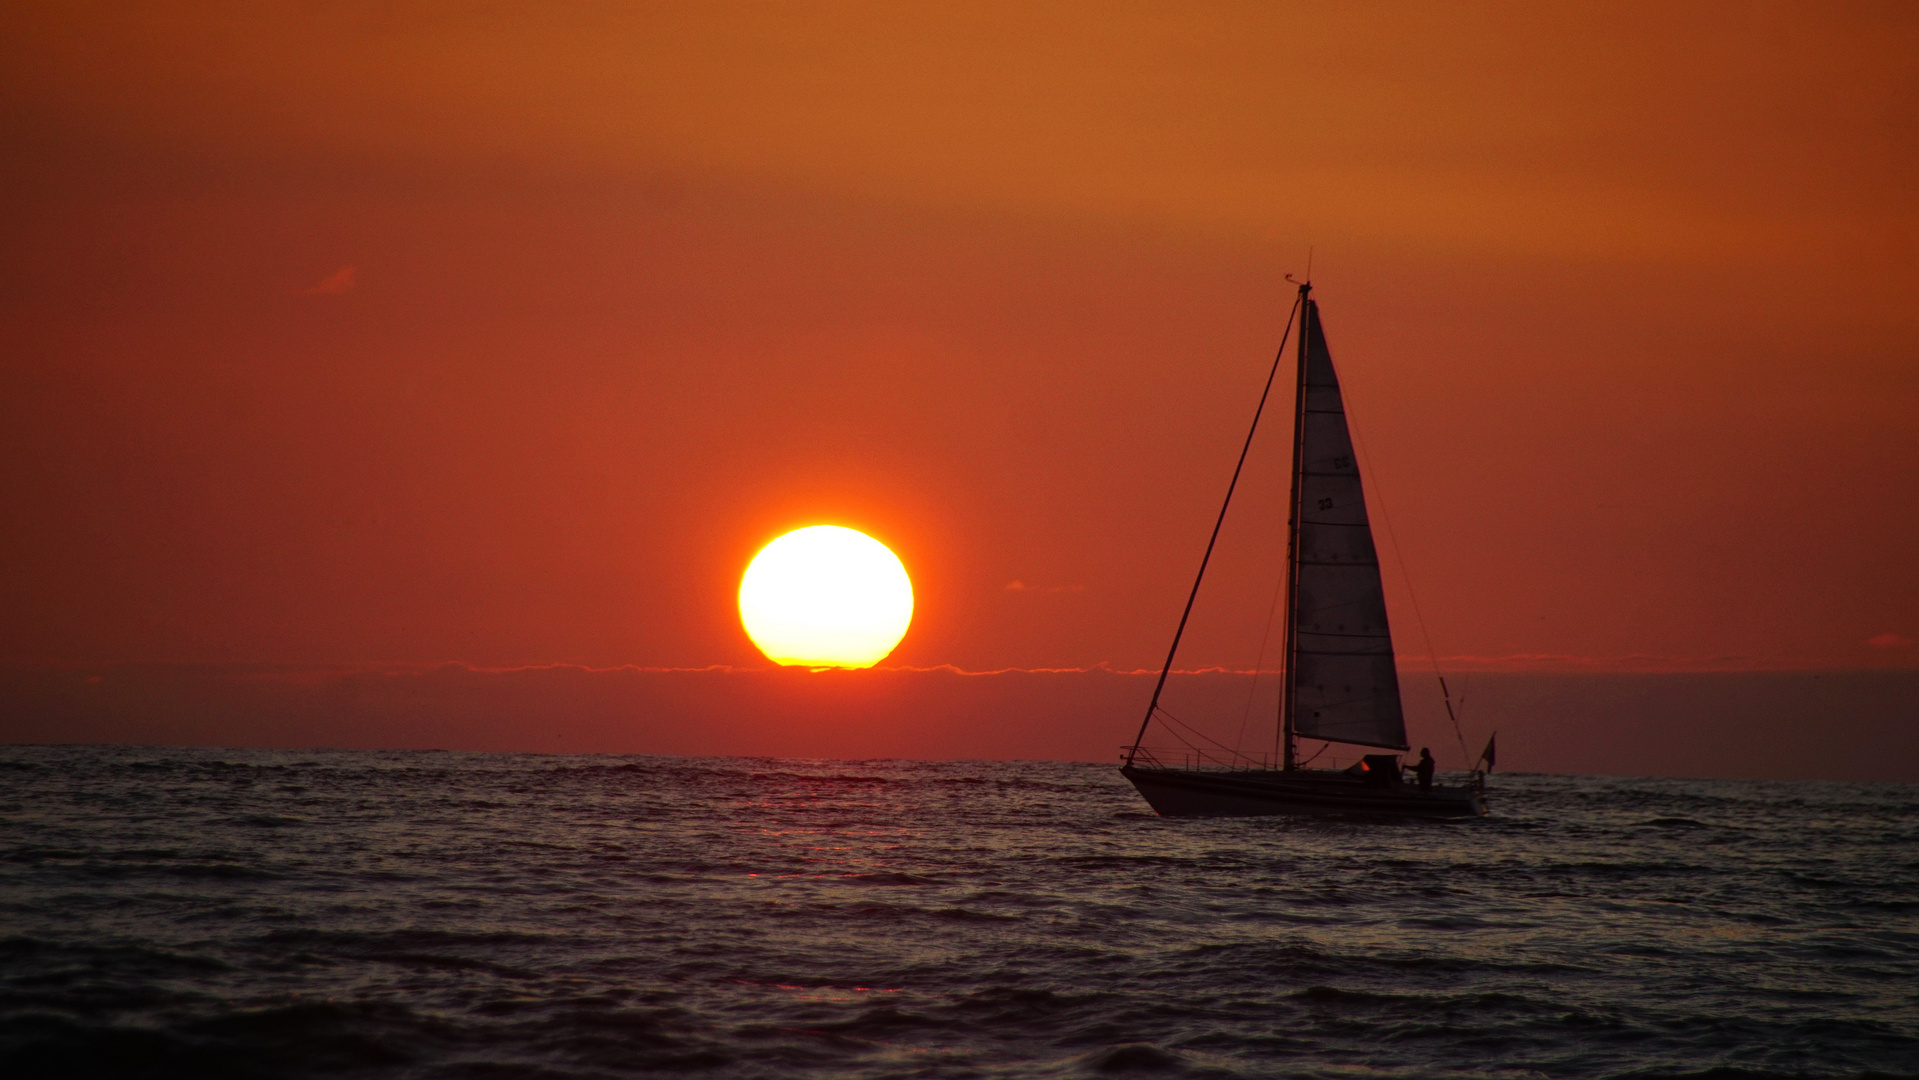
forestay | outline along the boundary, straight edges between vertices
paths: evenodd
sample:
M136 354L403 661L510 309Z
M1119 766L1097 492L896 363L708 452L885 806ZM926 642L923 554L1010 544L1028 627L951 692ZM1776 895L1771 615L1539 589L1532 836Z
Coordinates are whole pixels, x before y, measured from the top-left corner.
M1294 731L1302 737L1404 750L1408 748L1379 566L1338 381L1319 321L1317 304L1307 299L1303 323L1305 359L1298 451L1299 491L1292 697Z

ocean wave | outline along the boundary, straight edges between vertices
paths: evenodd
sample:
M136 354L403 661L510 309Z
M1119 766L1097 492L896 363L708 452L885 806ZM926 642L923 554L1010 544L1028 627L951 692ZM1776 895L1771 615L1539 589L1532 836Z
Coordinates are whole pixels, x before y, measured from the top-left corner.
M1919 1054L1919 938L1910 925L1919 905L1919 800L1897 787L1496 776L1493 819L1438 828L1374 828L1350 821L1156 819L1108 765L1048 764L15 747L0 749L10 800L31 809L0 824L0 1075L19 1076L729 1077L1442 1076L1850 1076L1910 1074Z

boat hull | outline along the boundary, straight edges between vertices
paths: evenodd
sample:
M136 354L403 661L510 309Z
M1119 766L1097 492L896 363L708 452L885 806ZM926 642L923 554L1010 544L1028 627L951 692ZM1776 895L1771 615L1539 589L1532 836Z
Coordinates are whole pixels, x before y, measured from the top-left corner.
M1274 815L1460 817L1474 817L1487 815L1483 792L1470 788L1436 786L1424 792L1413 786L1375 786L1342 772L1310 771L1208 772L1127 765L1120 770L1160 816L1270 816Z

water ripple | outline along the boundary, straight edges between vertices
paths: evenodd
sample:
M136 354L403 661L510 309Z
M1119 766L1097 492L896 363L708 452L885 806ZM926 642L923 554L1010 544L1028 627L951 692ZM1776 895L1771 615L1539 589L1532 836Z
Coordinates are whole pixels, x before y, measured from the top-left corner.
M0 822L0 1076L588 1078L657 1074L726 1077L1367 1077L1919 1076L1919 800L1911 786L1515 776L1497 778L1494 819L1470 823L1156 819L1109 766L1053 764L0 747L8 808Z

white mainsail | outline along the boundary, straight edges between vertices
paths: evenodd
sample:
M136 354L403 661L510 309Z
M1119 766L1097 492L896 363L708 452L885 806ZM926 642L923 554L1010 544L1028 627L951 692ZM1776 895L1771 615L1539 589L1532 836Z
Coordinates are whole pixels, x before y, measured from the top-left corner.
M1299 422L1296 590L1292 685L1293 729L1301 737L1403 750L1408 749L1381 576L1338 381L1318 318L1317 304L1306 301L1302 329L1305 356Z

